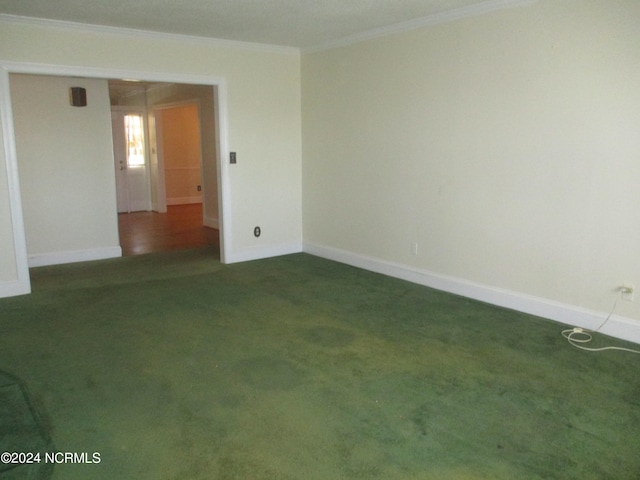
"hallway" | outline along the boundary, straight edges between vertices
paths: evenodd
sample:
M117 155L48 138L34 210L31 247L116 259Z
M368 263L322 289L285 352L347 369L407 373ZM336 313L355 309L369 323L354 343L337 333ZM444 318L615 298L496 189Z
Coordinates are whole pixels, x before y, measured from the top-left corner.
M118 218L120 242L123 256L129 256L149 253L198 247L208 245L219 247L219 230L203 226L202 204L183 205L169 206L167 213L162 213L147 211L119 214Z

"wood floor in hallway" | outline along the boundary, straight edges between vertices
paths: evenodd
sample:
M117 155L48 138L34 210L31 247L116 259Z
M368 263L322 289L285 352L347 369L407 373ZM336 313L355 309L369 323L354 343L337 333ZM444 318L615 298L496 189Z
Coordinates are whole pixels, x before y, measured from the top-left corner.
M123 256L128 256L149 253L198 247L208 245L219 246L219 230L203 226L202 204L183 205L169 206L167 213L150 212L146 211L142 212L124 213L118 215L119 233Z

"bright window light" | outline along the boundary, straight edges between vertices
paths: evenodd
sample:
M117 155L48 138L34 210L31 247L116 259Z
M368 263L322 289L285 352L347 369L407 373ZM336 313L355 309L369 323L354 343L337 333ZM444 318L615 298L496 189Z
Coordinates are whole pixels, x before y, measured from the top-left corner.
M145 153L143 117L141 115L133 114L126 114L124 120L125 120L125 124L127 156L127 167L139 167L145 165Z

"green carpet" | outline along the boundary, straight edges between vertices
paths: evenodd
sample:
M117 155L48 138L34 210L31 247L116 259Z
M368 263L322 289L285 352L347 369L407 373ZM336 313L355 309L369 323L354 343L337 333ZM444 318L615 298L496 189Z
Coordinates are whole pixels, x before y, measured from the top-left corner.
M188 251L32 269L33 295L0 300L0 369L21 378L46 417L47 433L59 452L99 453L99 463L56 463L53 480L277 479L640 479L640 355L618 352L587 353L571 347L560 334L561 324L488 305L303 254L226 266L219 263L211 250ZM625 342L599 337L595 341L629 347Z
M5 372L0 372L0 478L8 480L45 480L50 478L54 464L43 461L43 457L48 453L56 450L48 435L48 428L44 423L44 419L37 408L32 402L26 388L21 381L12 375Z

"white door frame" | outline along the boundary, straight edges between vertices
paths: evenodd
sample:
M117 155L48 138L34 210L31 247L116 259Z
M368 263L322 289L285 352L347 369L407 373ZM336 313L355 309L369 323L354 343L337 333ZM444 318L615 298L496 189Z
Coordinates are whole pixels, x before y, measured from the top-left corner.
M28 267L28 260L19 179L15 134L11 101L9 73L26 74L68 76L107 79L133 78L146 81L206 85L214 87L214 113L217 129L216 142L218 177L220 252L221 262L226 263L228 252L232 251L230 226L231 212L229 169L225 160L229 155L228 137L227 87L225 77L195 75L108 68L98 68L18 62L8 62L0 61L0 120L2 124L2 130L12 226L16 261L17 281L3 289L2 294L5 296L29 293L31 289Z
M162 118L157 115L154 108L148 108L149 126L150 148L150 161L151 185L155 185L155 195L151 195L152 206L152 210L162 213L167 213L166 190L166 181L164 165L164 148L162 142L162 135L163 125Z
M167 211L166 190L164 163L163 134L164 122L158 119L158 111L185 106L196 105L198 113L198 123L200 142L199 148L200 152L200 170L202 191L203 213L203 223L205 223L206 201L206 180L204 177L204 168L203 141L201 115L202 105L200 99L196 98L192 99L187 99L175 102L155 104L149 107L149 114L153 116L155 120L155 132L157 164L158 167L157 204L159 211Z

